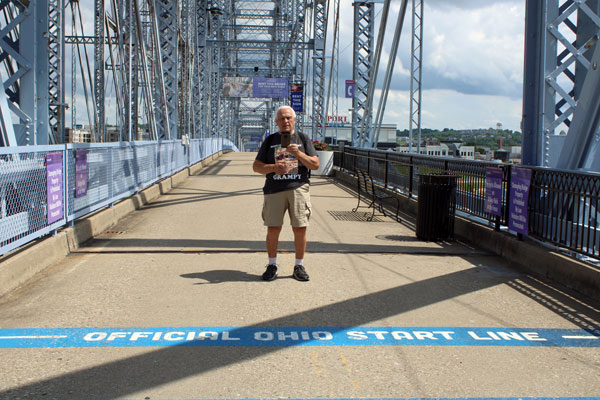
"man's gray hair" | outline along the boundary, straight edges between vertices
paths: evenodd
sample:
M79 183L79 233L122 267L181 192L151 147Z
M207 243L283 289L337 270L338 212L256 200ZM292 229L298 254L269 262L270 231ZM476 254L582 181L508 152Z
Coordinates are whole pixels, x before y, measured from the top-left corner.
M296 118L296 113L294 109L291 106L287 105L283 105L278 108L276 113L276 117L277 119L280 113L283 109L290 109L292 112L294 118Z

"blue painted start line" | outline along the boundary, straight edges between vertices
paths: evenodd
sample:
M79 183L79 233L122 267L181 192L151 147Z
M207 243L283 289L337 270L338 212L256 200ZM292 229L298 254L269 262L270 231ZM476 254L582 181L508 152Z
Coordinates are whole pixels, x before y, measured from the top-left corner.
M325 399L319 398L294 398L291 400L600 400L600 397L481 397L447 398L438 397L434 398L426 398L422 397L420 398L329 398ZM244 399L218 399L221 400L276 400L278 399L252 398L248 398ZM208 399L177 399L180 400L210 400ZM175 399L161 399L164 400L177 400Z
M330 398L326 399L316 398L295 398L292 400L600 400L600 397L483 397L447 398L438 397L434 398ZM274 400L276 399L255 398L257 399L246 398L248 399L220 399L223 400ZM209 400L207 399L184 399L187 400ZM164 400L176 400L174 399L161 399Z
M498 346L557 347L600 347L600 330L591 331L580 329L483 328L451 327L159 327L145 328L78 328L56 329L0 329L0 348L73 347L150 347L173 346L242 346L246 347L261 346L381 346Z

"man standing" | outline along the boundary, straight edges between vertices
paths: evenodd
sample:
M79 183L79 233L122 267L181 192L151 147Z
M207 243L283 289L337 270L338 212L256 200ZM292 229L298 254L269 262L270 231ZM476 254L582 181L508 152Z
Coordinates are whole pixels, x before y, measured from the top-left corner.
M306 245L306 229L308 225L311 212L309 185L309 170L316 170L319 166L319 161L312 141L304 134L295 131L296 117L295 111L290 106L282 106L277 110L275 122L279 128L279 132L267 137L263 143L253 164L253 171L267 176L263 189L264 199L262 215L265 224L268 228L266 240L266 244L269 261L262 278L267 281L274 280L277 276L277 253L279 236L281 231L286 210L288 211L294 236L295 252L296 258L293 277L300 281L308 281L309 277L304 268L304 256ZM285 143L289 133L289 144ZM286 139L282 144L282 138Z

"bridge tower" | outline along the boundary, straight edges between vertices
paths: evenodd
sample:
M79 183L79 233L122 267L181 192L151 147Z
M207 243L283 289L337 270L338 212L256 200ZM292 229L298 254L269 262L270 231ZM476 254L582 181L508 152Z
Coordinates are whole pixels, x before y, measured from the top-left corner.
M368 132L362 131L360 127L372 120L372 108L368 104L368 95L369 83L373 78L374 45L375 9L375 1L365 1L354 3L354 33L353 56L353 79L355 83L354 96L352 104L352 145L362 147L368 142Z
M600 101L597 94L600 90L599 68L600 62L600 51L597 42L600 25L600 2L596 0L527 0L526 7L525 64L522 129L523 133L523 164L536 165L569 169L585 169L598 171L600 167L600 139L598 114L600 110Z

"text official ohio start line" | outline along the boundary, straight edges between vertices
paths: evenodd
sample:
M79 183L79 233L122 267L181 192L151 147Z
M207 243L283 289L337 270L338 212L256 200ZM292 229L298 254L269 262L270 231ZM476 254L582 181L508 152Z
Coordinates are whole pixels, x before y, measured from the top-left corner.
M279 346L284 347L297 346L495 346L580 347L600 347L600 331L589 331L581 329L484 328L452 327L153 327L135 328L76 328L54 329L0 329L0 348L71 347L150 347L173 346Z

